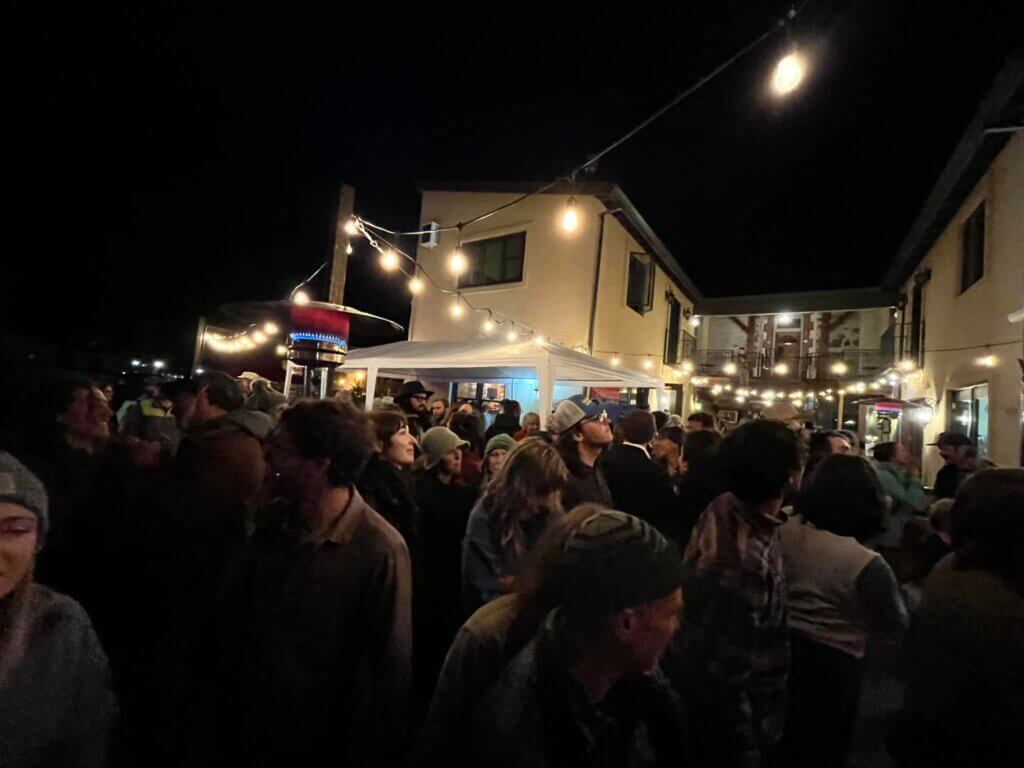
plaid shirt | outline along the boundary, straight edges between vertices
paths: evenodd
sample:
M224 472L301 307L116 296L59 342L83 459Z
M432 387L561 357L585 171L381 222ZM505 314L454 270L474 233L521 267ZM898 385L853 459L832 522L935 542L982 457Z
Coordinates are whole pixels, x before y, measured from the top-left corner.
M700 516L685 554L683 654L690 694L694 701L695 728L716 744L714 764L759 765L767 748L779 740L784 722L786 680L789 664L789 648L786 618L786 591L778 529L783 521L742 503L729 492L716 498Z

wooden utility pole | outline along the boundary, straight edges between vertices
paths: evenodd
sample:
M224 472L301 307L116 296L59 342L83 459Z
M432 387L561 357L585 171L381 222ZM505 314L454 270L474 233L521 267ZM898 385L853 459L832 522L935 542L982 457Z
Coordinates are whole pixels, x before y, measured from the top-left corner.
M351 238L345 230L345 226L350 220L354 211L354 201L355 191L353 186L343 183L340 190L335 226L332 261L330 274L329 301L335 304L343 304L348 260L348 249Z

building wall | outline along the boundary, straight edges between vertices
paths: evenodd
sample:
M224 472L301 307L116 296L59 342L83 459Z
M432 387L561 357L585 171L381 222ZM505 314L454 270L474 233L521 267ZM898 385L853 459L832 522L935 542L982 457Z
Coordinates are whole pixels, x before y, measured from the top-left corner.
M577 196L580 224L575 233L566 233L559 224L566 198L560 195L539 195L463 230L463 241L526 231L526 239L523 281L519 284L466 289L462 292L476 307L489 307L500 317L511 316L548 338L567 347L587 348L588 342L602 205L595 197ZM626 305L629 253L645 251L612 215L605 219L593 348L596 357L608 360L618 355L624 366L662 376L669 384L677 381L674 369L662 368L668 319L667 291L671 290L686 309L693 304L659 266L656 271L653 308L642 316ZM451 295L443 294L429 285L414 299L410 321L410 341L463 339L481 335L481 326L487 315L467 313L457 320L450 316ZM470 192L424 191L420 222L465 220L517 197L513 195ZM446 261L458 242L456 232L441 233L438 248L418 247L417 260L445 289L455 289L457 279L446 270ZM642 367L649 354L651 368Z
M925 329L923 370L904 386L904 398L927 397L937 401L935 417L924 431L926 444L947 428L949 390L989 383L989 436L991 458L1001 466L1019 466L1021 451L1021 371L1017 359L1022 357L1022 326L1008 322L1007 315L1020 309L1024 298L1024 134L1019 134L1005 147L916 270L932 269L932 275L923 292L922 307ZM986 232L984 277L960 295L961 255L961 234L963 223L983 199L986 203ZM924 470L926 479L932 481L942 462L934 449L925 449ZM978 359L991 353L998 360L995 368L980 367ZM909 301L913 295L913 277L903 287ZM905 315L908 322L912 312L909 303Z

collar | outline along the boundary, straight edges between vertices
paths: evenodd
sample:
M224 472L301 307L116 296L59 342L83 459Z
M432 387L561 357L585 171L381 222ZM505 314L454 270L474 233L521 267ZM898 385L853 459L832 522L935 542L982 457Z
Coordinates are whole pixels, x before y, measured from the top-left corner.
M623 441L622 445L632 447L641 450L649 460L651 458L648 450L646 446L626 441Z
M370 508L354 486L349 486L350 500L325 536L320 536L308 531L302 538L304 543L324 544L328 541L340 544L349 543L365 521Z
M726 492L715 499L711 505L719 510L730 509L753 527L766 528L770 531L784 524L785 520L780 516L768 514L764 509L769 505L747 505L730 492Z

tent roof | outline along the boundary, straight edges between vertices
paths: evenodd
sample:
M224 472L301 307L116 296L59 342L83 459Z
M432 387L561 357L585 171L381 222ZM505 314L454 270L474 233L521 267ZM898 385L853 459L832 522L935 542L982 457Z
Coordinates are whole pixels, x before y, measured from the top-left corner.
M551 365L555 382L584 386L610 386L663 389L665 385L662 379L639 372L615 366L592 356L547 343L541 344L531 341L504 342L492 339L472 339L460 341L439 341L399 342L349 351L343 368L376 368L379 374L391 374L408 378L420 377L434 380L539 378L538 367Z

